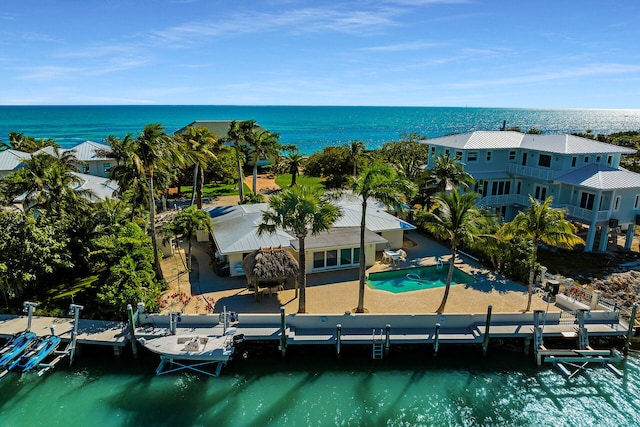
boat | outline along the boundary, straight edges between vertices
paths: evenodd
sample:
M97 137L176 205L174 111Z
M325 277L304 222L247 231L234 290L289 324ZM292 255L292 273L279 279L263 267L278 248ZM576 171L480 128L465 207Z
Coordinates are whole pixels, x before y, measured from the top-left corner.
M36 333L29 331L24 331L13 336L0 350L0 368L2 368L9 364L27 349L33 343L36 338Z
M245 340L242 334L233 336L233 331L228 331L222 336L212 335L203 336L197 335L169 335L151 339L139 338L140 344L149 350L160 355L161 363L155 373L159 375L184 369L188 369L214 376L219 375L221 369L234 355L237 345ZM215 372L202 371L198 367L217 363ZM179 366L166 372L164 367L167 362Z
M41 362L48 356L56 350L61 341L60 337L55 335L48 335L37 339L27 352L9 366L8 370L12 372L26 372L37 366Z

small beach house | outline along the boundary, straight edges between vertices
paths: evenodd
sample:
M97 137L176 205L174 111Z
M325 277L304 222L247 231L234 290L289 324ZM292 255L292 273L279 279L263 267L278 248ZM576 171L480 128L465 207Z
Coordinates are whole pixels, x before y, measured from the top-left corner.
M625 248L630 250L636 224L640 224L640 175L621 168L620 161L622 155L635 153L634 149L626 148L572 135L548 134L525 134L509 131L479 131L430 139L424 143L429 144L430 162L439 154L458 158L476 181L474 190L480 197L477 202L479 206L492 208L507 221L529 205L529 194L541 201L553 195L553 207L564 208L568 219L588 229L585 248L587 252L593 251L596 233L600 233L599 251L606 251L609 238L626 229Z
M294 255L298 256L298 241L293 235L284 230L278 230L273 234L258 235L258 227L262 222L262 212L269 208L267 203L248 205L224 206L203 209L212 216L213 228L212 235L216 245L218 256L229 264L231 276L243 275L241 265L243 257L257 249L281 246L290 250ZM315 236L309 235L305 240L306 257L307 261L306 272L311 273L340 269L359 267L360 246L361 198L346 194L334 203L342 209L343 215L330 230ZM371 202L367 210L365 238L365 250L367 266L373 265L376 252L388 247L401 249L405 230L415 229L414 226L386 212L383 207Z

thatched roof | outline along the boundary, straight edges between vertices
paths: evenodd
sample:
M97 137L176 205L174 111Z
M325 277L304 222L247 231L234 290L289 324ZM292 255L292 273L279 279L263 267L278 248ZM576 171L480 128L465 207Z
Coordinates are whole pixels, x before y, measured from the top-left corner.
M285 249L280 248L265 248L254 251L249 254L243 259L242 264L243 269L246 276L249 281L257 280L260 281L274 281L283 280L290 277L296 277L299 272L299 263L291 253Z

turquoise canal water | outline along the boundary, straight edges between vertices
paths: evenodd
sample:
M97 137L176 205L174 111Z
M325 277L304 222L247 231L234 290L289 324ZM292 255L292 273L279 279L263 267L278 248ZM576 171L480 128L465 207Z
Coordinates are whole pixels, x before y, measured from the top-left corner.
M196 120L255 120L263 127L281 135L281 142L297 145L303 154L310 154L328 145L340 145L352 140L362 140L369 149L379 148L384 142L397 140L405 133L415 132L430 138L479 130L498 130L505 119L508 127L519 126L523 129L534 127L550 133L584 132L591 128L595 134L640 129L640 110L568 110L430 107L322 107L280 106L21 106L0 106L0 138L5 141L9 132L15 131L39 138L53 138L63 147L70 147L86 140L101 141L109 135L121 137L128 133L135 136L149 123L161 122L172 133Z
M443 348L437 357L432 356L430 347L415 347L408 351L393 348L389 358L382 361L370 361L370 348L344 347L342 358L337 361L332 348L291 348L284 360L275 351L252 356L247 360L234 360L215 378L185 373L154 377L157 359L148 353L134 361L128 356L115 362L107 349L84 351L71 368L63 366L42 377L31 375L7 377L0 385L0 425L5 426L311 426L592 426L640 426L640 361L634 356L619 364L624 375L621 379L605 368L594 368L567 381L550 366L536 367L532 356L525 356L519 348L512 353L492 351L483 359L479 348Z
M419 290L436 288L445 286L449 267L449 265L442 267L432 266L403 269L385 272L373 273L369 274L367 282L371 288L395 293L401 293ZM452 280L452 285L475 282L478 281L476 279L457 268L454 268Z

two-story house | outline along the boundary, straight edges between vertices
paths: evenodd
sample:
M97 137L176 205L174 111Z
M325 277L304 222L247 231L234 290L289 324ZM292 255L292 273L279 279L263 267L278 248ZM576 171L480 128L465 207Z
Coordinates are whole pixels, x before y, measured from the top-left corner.
M465 170L476 179L475 190L479 195L478 206L494 208L507 222L529 205L529 194L541 201L553 195L553 207L564 208L568 219L588 228L585 251L593 251L596 234L600 230L599 251L606 251L609 236L612 231L626 230L625 248L630 250L636 224L640 224L640 174L627 171L619 166L622 154L634 154L634 150L571 135L549 134L538 135L507 131L479 131L470 133L447 136L428 140L431 160L439 154L457 157L465 166Z

